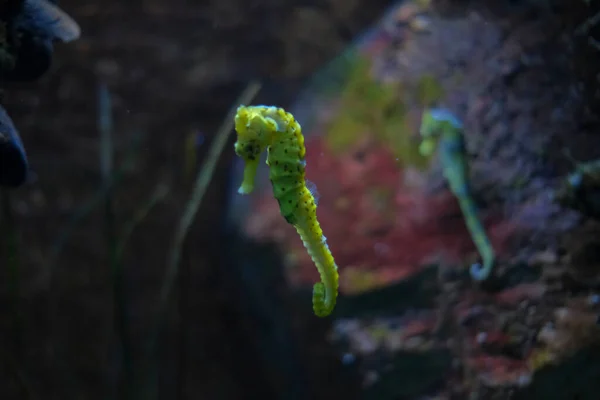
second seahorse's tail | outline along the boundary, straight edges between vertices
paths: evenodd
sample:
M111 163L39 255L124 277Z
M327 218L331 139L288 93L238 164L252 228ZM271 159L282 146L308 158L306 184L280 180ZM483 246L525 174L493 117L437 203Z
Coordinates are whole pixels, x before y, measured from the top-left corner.
M473 264L470 269L470 273L473 279L480 281L487 279L491 272L494 265L495 257L494 250L488 238L484 228L479 219L477 214L477 210L474 202L471 196L460 196L458 200L463 213L466 225L482 259L482 264Z
M321 282L316 283L313 287L313 294L312 298L313 306L313 310L316 316L323 317L330 315L335 307L338 293L339 277L336 264L323 235L314 235L307 229L296 226L304 245L316 266L320 274Z

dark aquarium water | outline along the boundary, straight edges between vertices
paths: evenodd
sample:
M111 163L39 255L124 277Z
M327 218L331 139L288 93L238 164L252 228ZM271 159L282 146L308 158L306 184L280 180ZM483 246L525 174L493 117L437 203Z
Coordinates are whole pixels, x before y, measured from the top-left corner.
M361 1L179 0L94 1L5 0L0 3L0 273L0 399L235 400L476 400L597 400L600 396L600 148L599 124L600 6L591 0L470 1L450 0Z

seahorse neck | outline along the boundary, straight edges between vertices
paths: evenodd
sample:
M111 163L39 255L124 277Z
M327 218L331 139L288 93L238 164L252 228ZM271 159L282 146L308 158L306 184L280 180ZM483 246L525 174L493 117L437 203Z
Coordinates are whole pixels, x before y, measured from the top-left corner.
M291 130L288 126L284 126L283 129L279 129L273 132L269 135L268 142L267 146L273 149L277 149L282 141L286 141L294 136ZM281 122L277 125L281 126ZM287 146L284 143L283 146Z

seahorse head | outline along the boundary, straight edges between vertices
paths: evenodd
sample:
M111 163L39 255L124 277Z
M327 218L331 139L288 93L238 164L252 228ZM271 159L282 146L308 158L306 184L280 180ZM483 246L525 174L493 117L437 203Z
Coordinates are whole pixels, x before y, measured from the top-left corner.
M447 133L462 129L463 126L459 119L450 111L442 108L432 108L423 113L420 129L420 134L423 139L418 151L424 156L430 156L435 150L436 142L439 137Z
M446 125L455 129L463 129L463 123L449 110L442 108L433 108L428 110L423 113L421 129L421 135L424 137L440 134L443 126Z
M237 134L237 140L235 144L235 153L245 161L256 161L270 142L273 132L277 130L277 124L271 118L263 116L265 112L261 113L259 108L250 106L239 106L235 118L235 127Z
M234 146L235 153L245 162L244 180L238 192L246 194L252 192L254 185L254 179L260 155L271 142L274 134L278 127L276 122L266 114L265 106L242 106L238 107L235 119L235 129L237 133L237 140Z
M420 134L423 139L419 147L419 153L423 156L427 157L431 155L435 150L437 140L436 140L440 133L440 123L432 115L430 111L425 111L427 112L423 113L422 120L420 128Z

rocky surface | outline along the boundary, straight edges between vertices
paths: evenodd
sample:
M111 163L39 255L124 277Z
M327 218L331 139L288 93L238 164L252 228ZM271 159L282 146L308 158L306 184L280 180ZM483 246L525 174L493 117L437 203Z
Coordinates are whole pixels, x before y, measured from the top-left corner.
M597 140L588 135L597 125L589 92L585 89L586 75L580 69L590 50L580 43L587 40L576 32L577 24L593 13L583 5L492 2L486 7L455 2L436 2L432 10L419 2L403 4L392 10L344 61L345 68L354 68L343 83L322 95L315 89L295 106L307 122L307 177L316 183L320 194L318 217L340 269L342 294L331 333L333 342L340 345L340 359L361 369L366 398L390 399L453 398L592 398L597 391L594 348L597 344L597 260L593 253L595 223L586 215L558 205L555 196L571 167L565 149L592 156L578 146L592 147ZM476 256L453 196L445 186L437 161L412 158L421 109L431 104L446 107L464 121L471 168L472 185L487 229L498 255L497 276L481 285L472 284L464 270ZM284 250L287 275L291 284L305 288L318 278L315 269L294 232L279 215L276 202L271 199L266 181L261 192L250 202L254 207L244 223L247 234L261 241L277 242ZM584 377L553 381L549 376L567 376L574 364L590 373ZM309 311L309 295L302 291L304 304ZM368 68L356 67L368 58Z

